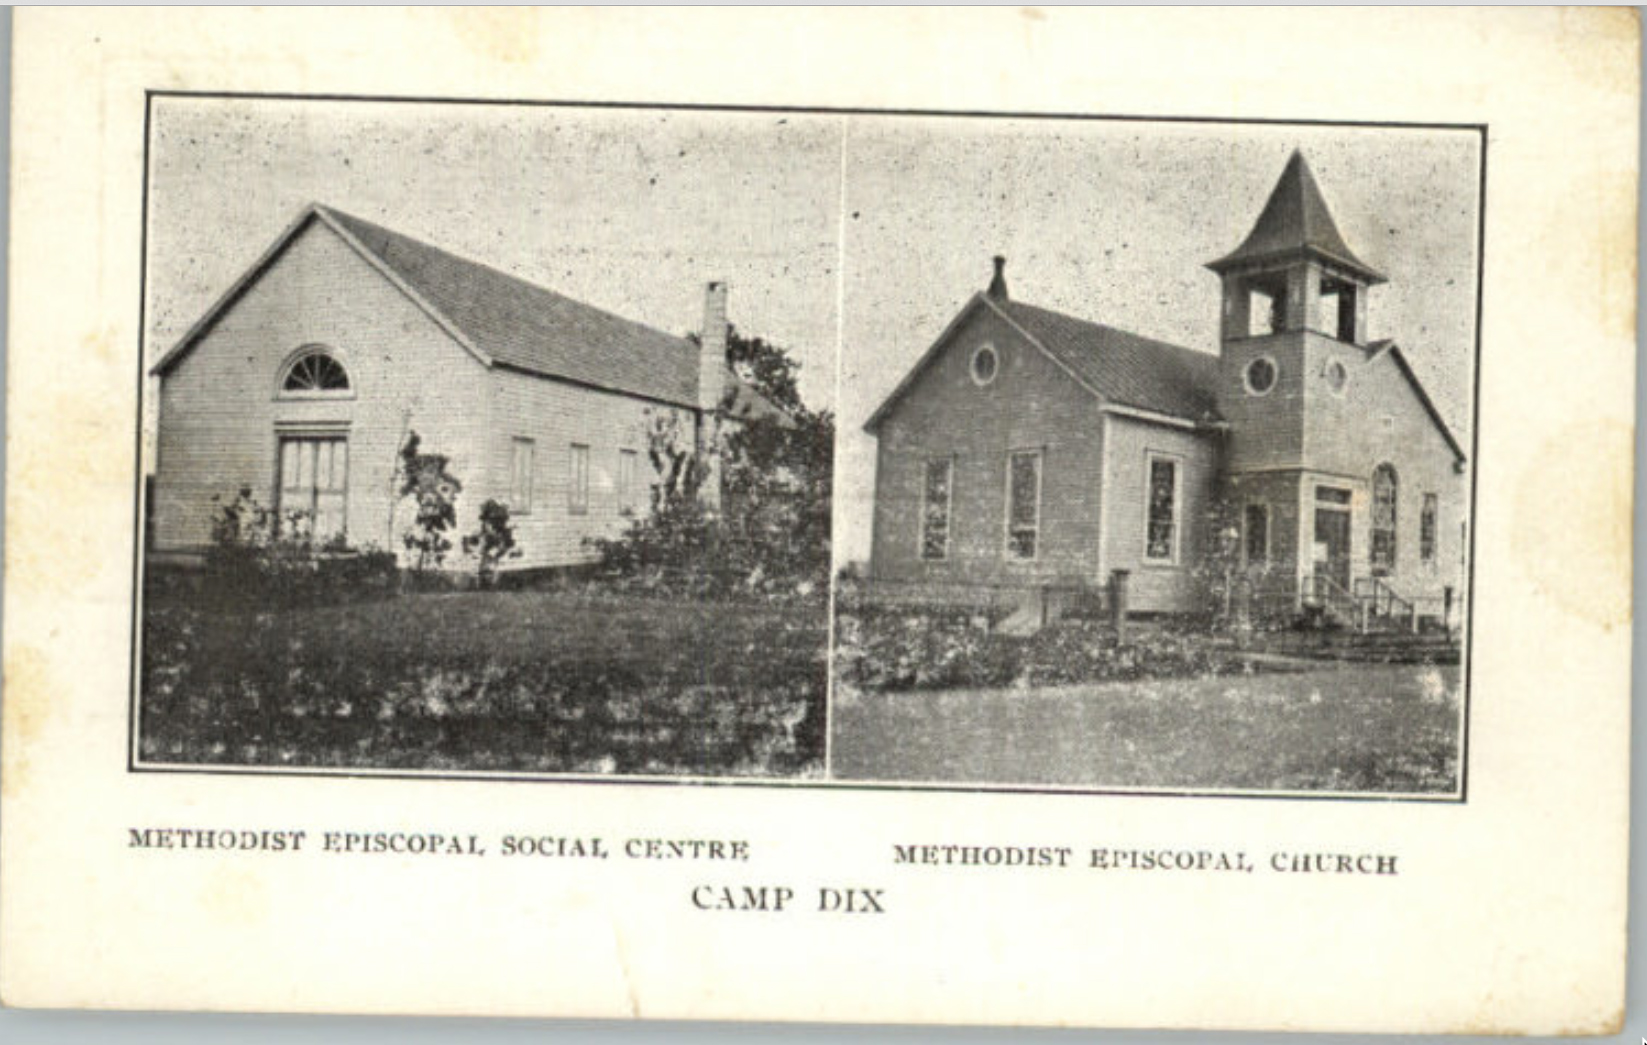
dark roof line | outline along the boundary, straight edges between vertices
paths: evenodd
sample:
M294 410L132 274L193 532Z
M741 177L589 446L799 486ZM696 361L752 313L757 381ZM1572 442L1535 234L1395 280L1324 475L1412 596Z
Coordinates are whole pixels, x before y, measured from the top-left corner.
M697 407L698 351L695 343L562 295L483 263L462 257L323 204L311 203L151 369L156 375L166 373L284 250L312 219L324 223L383 274L480 362L670 404ZM739 405L745 414L777 409L728 369L739 390Z
M1394 361L1454 454L1458 463L1462 464L1468 460L1467 455L1451 431L1443 416L1418 377L1405 353L1396 342L1387 339L1370 344L1369 362L1376 360L1380 355L1388 354Z
M697 405L697 348L689 341L567 297L486 264L474 261L328 206L316 205L316 210L335 221L457 328L490 359L527 371L568 378L585 384L686 405Z
M1370 284L1386 282L1384 276L1361 260L1347 244L1339 230L1318 184L1301 151L1294 150L1251 231L1234 252L1207 264L1208 268L1221 274L1238 266L1256 265L1283 258L1312 254L1337 264L1360 276Z
M1021 302L978 293L972 297L865 423L865 430L874 433L890 409L900 401L967 318L981 307L994 311L1082 387L1103 402L1155 413L1197 425L1216 419L1216 386L1219 364L1218 357Z

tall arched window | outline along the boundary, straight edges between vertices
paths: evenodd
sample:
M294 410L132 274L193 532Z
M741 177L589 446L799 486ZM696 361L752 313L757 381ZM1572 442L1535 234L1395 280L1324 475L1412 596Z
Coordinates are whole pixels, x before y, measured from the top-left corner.
M335 394L349 391L351 387L348 375L344 367L329 350L318 346L303 351L291 362L282 378L281 394L298 395Z
M1393 572L1396 565L1398 504L1398 477L1393 465L1384 462L1375 469L1372 480L1372 528L1371 565L1374 576L1384 576Z

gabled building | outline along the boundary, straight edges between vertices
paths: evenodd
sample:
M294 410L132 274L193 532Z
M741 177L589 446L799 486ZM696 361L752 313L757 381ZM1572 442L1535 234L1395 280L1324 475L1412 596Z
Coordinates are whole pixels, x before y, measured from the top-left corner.
M1222 280L1222 324L1218 354L1176 346L1012 300L999 257L990 287L970 300L865 425L878 441L871 570L875 579L947 590L1106 586L1116 571L1127 571L1131 607L1146 612L1192 612L1207 606L1209 574L1234 569L1257 608L1281 616L1318 608L1345 619L1393 615L1447 617L1460 594L1467 507L1464 453L1397 344L1366 337L1369 290L1385 280L1345 244L1303 155L1294 152L1247 239L1209 266Z
M197 552L209 545L216 506L246 487L265 505L302 514L315 539L398 550L412 510L396 491L399 451L414 430L425 452L445 454L463 487L458 504L459 531L474 529L480 505L491 498L508 505L522 555L512 568L563 567L593 559L585 538L614 536L635 512L647 510L655 473L647 455L651 426L671 425L683 440L711 445L716 424L774 408L726 367L726 286L709 283L701 343L663 333L323 205L310 205L154 367L160 386L150 541L158 552Z

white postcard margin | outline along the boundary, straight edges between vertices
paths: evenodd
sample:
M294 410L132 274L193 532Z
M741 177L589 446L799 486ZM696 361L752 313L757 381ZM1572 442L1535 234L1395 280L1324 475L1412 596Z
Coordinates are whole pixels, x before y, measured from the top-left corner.
M1606 1033L1622 1021L1627 823L1638 20L1632 10L484 10L23 10L15 30L0 924L0 997L20 1006L1543 1033ZM127 773L144 91L185 90L1461 123L1489 126L1468 802L1435 804L250 777ZM616 861L590 864L133 852L127 830L154 824L321 830L551 831L611 838L746 838L755 857L740 868ZM1397 853L1402 873L1392 877L990 873L893 865L892 845L914 842ZM686 896L704 884L883 887L890 913L867 919L706 916Z

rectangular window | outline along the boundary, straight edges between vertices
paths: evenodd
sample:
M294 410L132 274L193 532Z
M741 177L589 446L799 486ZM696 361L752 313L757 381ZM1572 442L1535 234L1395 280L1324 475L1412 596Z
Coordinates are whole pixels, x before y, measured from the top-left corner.
M280 438L279 512L281 524L297 534L307 534L321 544L344 536L348 464L348 449L346 439L339 437Z
M509 499L510 510L516 514L528 514L532 509L534 442L529 439L517 437L512 440L511 476Z
M929 560L942 560L947 558L951 507L952 460L947 458L927 460L925 470L920 534L921 558Z
M571 444L569 459L568 509L571 514L584 514L588 512L589 498L589 446L581 444Z
M1267 565L1269 556L1269 511L1267 505L1257 504L1247 504L1245 511L1245 564L1250 567Z
M1433 493L1425 493L1423 497L1420 522L1420 532L1419 543L1421 561L1432 566L1436 557L1436 547L1438 504L1438 496Z
M1371 568L1374 576L1387 576L1395 571L1397 563L1398 481L1394 467L1386 463L1378 466L1374 471L1372 483L1371 556Z
M1150 455L1147 459L1146 523L1145 560L1157 563L1172 563L1177 561L1178 553L1177 509L1178 505L1178 462L1170 458Z
M637 499L637 480L638 452L631 450L620 450L618 462L618 495L620 511L627 513L635 510Z
M1041 451L1021 451L1010 454L1008 470L1007 527L1006 549L1008 558L1027 561L1037 557L1041 476Z

